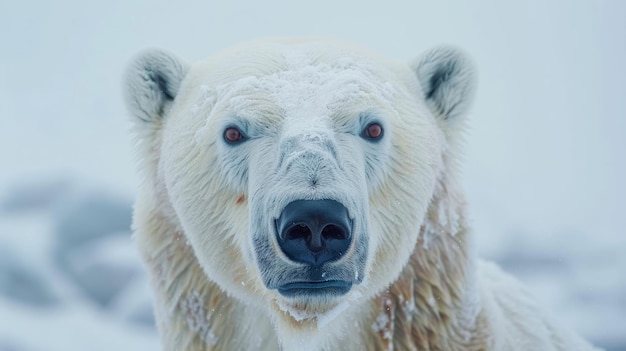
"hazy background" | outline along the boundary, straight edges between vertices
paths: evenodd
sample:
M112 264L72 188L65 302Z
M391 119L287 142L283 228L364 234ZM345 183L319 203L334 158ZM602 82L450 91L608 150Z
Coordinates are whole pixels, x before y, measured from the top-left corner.
M119 93L124 66L139 49L148 46L166 47L192 62L235 43L259 37L313 35L338 37L367 45L398 59L409 60L435 45L452 44L464 48L476 61L480 79L467 140L464 174L478 251L527 283L543 305L560 321L608 350L626 350L626 236L624 232L626 99L626 1L440 1L434 2L406 1L206 1L201 5L178 1L115 1L99 2L73 1L0 1L0 351L145 350L157 348L158 338L153 327L146 279L129 236L130 208L138 180L130 150L127 116Z

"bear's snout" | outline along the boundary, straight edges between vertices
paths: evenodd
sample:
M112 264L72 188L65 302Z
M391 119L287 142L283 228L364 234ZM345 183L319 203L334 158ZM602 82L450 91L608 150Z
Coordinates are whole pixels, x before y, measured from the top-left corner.
M339 260L349 248L352 240L352 224L345 206L334 200L296 200L286 206L275 223L276 227L277 240L282 251L289 259L295 262L304 263L317 267L329 262Z

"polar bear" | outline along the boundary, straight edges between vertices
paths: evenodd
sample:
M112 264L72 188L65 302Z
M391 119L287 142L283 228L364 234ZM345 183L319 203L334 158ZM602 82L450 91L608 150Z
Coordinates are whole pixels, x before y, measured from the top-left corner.
M460 150L467 112L473 96L475 76L472 62L456 48L435 48L408 65L351 44L330 39L264 39L239 45L191 65L171 53L154 48L141 53L128 68L125 85L127 105L133 120L142 182L135 206L134 222L135 240L151 275L156 302L155 313L165 350L589 350L593 347L574 334L551 324L519 283L492 264L477 260L471 248L465 201L459 179Z

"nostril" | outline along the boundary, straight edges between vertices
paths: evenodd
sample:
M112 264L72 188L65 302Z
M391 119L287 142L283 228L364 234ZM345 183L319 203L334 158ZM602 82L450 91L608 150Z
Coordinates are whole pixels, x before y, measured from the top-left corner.
M330 239L343 240L348 238L347 234L346 233L341 227L331 224L326 226L325 226L322 231L322 237L327 240Z
M303 223L299 223L289 228L284 239L285 240L305 239L305 240L311 236L312 235L311 231L307 225Z

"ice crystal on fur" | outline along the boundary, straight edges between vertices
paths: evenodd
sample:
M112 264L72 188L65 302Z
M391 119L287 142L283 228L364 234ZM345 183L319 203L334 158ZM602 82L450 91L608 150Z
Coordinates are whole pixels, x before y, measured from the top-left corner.
M210 321L210 314L207 313L203 301L197 291L193 291L189 294L180 300L179 305L180 309L185 313L187 323L190 330L199 335L207 342L212 345L216 345L219 340L211 328Z

